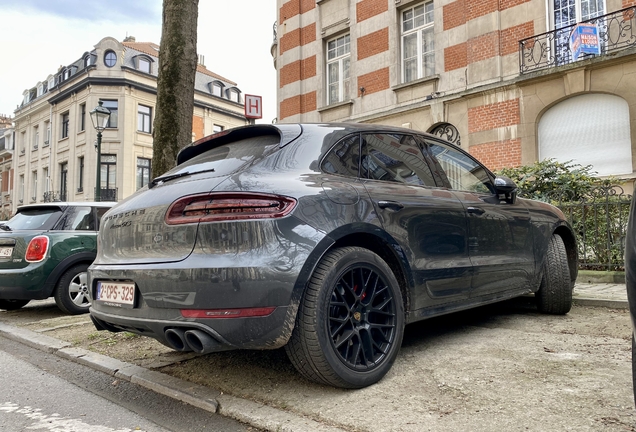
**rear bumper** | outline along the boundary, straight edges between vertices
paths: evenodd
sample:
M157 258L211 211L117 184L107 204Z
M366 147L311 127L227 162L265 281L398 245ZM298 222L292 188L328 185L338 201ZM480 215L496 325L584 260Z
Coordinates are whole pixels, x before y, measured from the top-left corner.
M93 306L90 310L91 318L98 330L126 331L154 338L163 344L177 350L165 334L168 329L178 329L182 331L199 330L212 337L216 343L208 352L223 351L231 349L272 349L279 348L286 344L294 325L286 325L290 307L278 307L269 315L264 317L224 319L165 319L128 317L105 312L97 309Z
M47 284L48 274L44 269L44 265L45 261L38 263L30 264L26 267L19 269L4 269L0 270L0 299L21 300L36 300L45 299L51 296L54 286L52 283Z

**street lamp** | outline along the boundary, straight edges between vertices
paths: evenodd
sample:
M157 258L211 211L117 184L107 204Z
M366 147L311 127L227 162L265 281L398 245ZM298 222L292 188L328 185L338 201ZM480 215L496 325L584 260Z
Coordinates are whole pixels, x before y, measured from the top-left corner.
M104 101L99 100L98 105L90 113L91 120L95 129L97 132L97 165L96 180L95 201L101 201L101 146L102 132L106 127L108 123L110 115L110 110L102 106Z

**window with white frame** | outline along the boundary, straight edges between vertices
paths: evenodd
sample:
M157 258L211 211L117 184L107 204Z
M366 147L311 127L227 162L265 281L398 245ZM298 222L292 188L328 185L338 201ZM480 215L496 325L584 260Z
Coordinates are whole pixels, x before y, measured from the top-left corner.
M44 142L44 146L45 146L49 145L51 134L51 128L50 121L46 120L48 121L45 121L46 137Z
M222 97L223 91L223 85L219 82L218 81L210 83L210 90L213 96Z
M569 42L571 30L570 26L582 21L585 21L605 14L605 0L548 0L548 5L552 13L552 25L555 30L564 29L556 32L554 51L556 63L559 64L568 63L571 59L571 53L569 47Z
M327 42L327 104L329 105L334 103L341 102L349 98L350 92L350 35L348 34Z
M24 185L25 181L24 174L21 174L19 177L19 183L18 194L19 202L22 203L24 202Z
M70 117L68 112L67 112L61 115L61 138L63 139L68 137L69 135L69 121Z
M224 130L224 126L220 125L214 124L212 130L213 133L218 133L223 131Z
M150 179L151 165L151 160L146 158L141 158L137 157L137 189L141 188L148 184Z
M110 113L109 119L106 128L118 128L118 100L102 100L103 103L102 106L108 109Z
M151 133L151 118L152 108L150 107L139 104L138 107L138 131L147 133Z
M84 156L82 156L78 158L78 183L77 192L83 192L84 176Z
M39 128L36 124L33 129L33 141L32 146L33 150L36 150L38 148L39 140Z
M32 173L31 189L32 189L31 201L37 201L37 182L38 178L37 174L37 170L33 170Z
M402 44L402 74L403 82L408 82L435 74L434 57L435 48L434 45L434 14L433 1L429 1L404 10L401 13L402 34L401 38Z

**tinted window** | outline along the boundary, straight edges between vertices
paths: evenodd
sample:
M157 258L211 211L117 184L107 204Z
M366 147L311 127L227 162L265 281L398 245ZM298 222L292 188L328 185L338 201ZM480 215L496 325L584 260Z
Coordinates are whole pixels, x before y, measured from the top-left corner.
M12 230L46 230L51 228L58 220L62 214L61 209L54 207L43 209L32 209L18 210L18 213L5 224L7 226Z
M280 141L280 137L271 135L265 135L263 136L253 137L220 146L207 151L188 160L163 175L166 176L186 172L194 173L203 171L214 170L214 174L219 175L228 175L237 172L243 167L254 162L275 151L279 148Z
M63 218L63 224L59 229L74 231L72 230L93 231L96 229L95 224L94 215L91 207L69 207L66 212Z
M327 173L336 174L352 177L358 177L359 173L358 167L360 158L359 135L357 134L346 138L332 148L325 158L322 163L322 170Z
M409 135L401 135L381 133L363 135L363 144L361 170L361 177L371 179L405 183L426 186L436 186L431 170L422 156L421 151L413 137Z
M491 188L491 180L486 170L472 158L460 151L449 146L439 143L431 141L426 141L424 151L428 153L434 163L438 175L443 179L446 184L445 186L455 190L467 191L483 193L492 193Z

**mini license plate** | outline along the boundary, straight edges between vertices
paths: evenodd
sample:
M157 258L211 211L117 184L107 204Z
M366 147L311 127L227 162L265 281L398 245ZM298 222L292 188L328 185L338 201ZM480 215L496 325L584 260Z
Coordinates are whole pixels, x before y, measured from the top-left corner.
M12 256L13 248L14 247L0 247L0 258L8 258Z
M97 293L96 300L108 305L117 307L130 308L134 307L135 288L135 284L131 282L111 282L99 281L97 287Z

